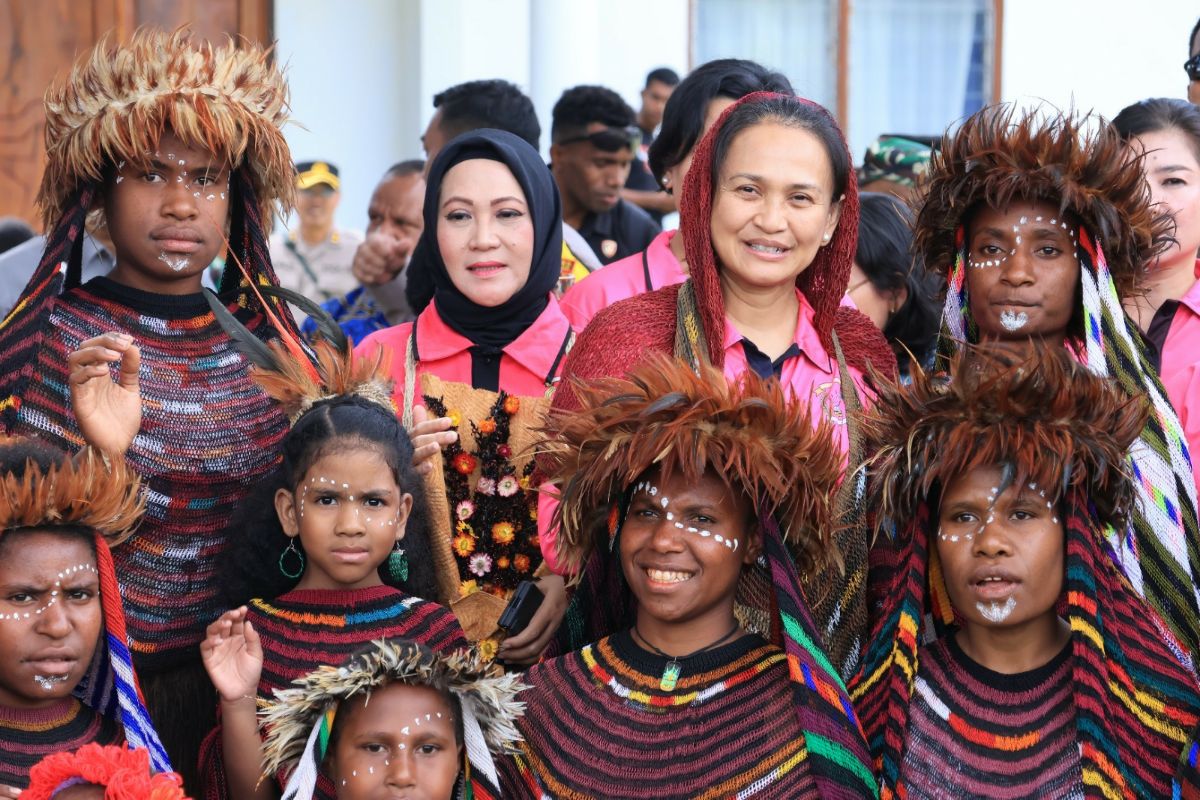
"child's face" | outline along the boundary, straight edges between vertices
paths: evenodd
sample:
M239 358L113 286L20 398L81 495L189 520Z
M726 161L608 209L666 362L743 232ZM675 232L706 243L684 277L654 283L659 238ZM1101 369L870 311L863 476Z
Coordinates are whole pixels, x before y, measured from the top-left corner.
M620 554L624 576L637 599L639 612L665 623L688 623L711 614L724 614L731 609L742 566L754 560L758 536L749 524L750 516L747 501L735 495L710 469L695 484L678 474L664 480L655 469L635 485L620 538Z
M116 281L142 290L171 294L200 292L203 272L223 248L230 201L230 168L205 150L186 145L168 129L161 138L156 151L148 155L144 166L120 161L105 192L105 218L116 252L117 265L110 276Z
M300 537L306 557L306 568L297 589L346 589L380 585L377 569L388 557L396 542L404 537L406 522L412 506L412 495L402 492L381 453L375 449L350 446L343 449L335 449L315 461L293 491L282 489L276 494L276 508L287 535Z
M46 706L71 694L90 666L103 624L96 558L89 543L82 537L49 532L10 533L11 541L0 540L0 705L27 708Z
M1064 583L1064 526L1039 486L1014 484L1000 493L1001 471L999 467L977 468L949 484L942 498L936 547L951 602L964 624L988 627L1014 627L1053 613Z
M406 800L450 800L460 767L460 748L456 741L455 724L450 704L442 694L429 687L392 683L362 698L343 704L338 713L348 715L341 723L340 732L330 760L329 772L337 791L337 800L376 800L402 798Z

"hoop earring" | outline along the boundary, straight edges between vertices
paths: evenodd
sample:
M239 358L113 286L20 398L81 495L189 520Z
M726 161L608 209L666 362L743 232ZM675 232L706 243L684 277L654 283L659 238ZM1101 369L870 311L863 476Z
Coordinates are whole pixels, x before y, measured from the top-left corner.
M286 577L293 579L299 578L303 573L305 566L305 559L303 554L295 546L295 542L294 538L289 538L289 542L287 548L281 553L278 564L280 572ZM294 573L288 571L285 562L290 553L298 563Z
M405 550L400 547L400 540L396 540L393 548L387 559L387 571L393 582L407 582L409 574L409 565Z

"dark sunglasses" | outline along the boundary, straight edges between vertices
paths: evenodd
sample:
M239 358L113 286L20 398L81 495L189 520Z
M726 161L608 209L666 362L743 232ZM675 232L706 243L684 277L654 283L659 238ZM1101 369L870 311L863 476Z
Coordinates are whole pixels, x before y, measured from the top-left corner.
M559 142L560 146L587 141L599 149L608 152L614 152L624 149L637 150L641 141L641 131L636 125L626 127L609 127L592 133L569 138Z
M1200 53L1188 59L1183 66L1188 76L1190 81L1200 81Z

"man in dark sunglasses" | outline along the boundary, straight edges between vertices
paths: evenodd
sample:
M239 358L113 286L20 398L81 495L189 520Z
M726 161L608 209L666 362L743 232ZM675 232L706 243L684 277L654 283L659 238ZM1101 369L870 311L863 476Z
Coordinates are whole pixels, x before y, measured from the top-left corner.
M1188 89L1188 100L1194 104L1200 105L1200 42L1197 41L1200 36L1200 21L1198 21L1192 30L1189 40L1189 59L1183 64L1189 80Z
M604 264L644 249L660 229L642 209L621 199L621 192L636 156L641 137L633 110L612 90L597 86L578 86L566 91L554 106L552 121L551 167L562 198L564 221L579 232Z

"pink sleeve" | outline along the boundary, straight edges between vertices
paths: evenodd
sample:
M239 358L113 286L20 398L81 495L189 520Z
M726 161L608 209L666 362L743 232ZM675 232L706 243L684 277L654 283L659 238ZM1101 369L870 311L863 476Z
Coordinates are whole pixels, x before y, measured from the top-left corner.
M557 509L558 501L552 484L546 483L540 487L538 503L538 528L539 544L546 567L556 574L566 575L564 568L557 561L556 547L558 529L553 524L554 515Z
M1172 376L1171 387L1182 387L1182 394L1177 389L1173 394L1172 401L1184 432L1193 465L1193 475L1200 494L1200 472L1197 468L1197 462L1200 458L1200 413L1192 416L1190 406L1194 402L1200 405L1200 370L1197 364L1190 364Z
M573 285L563 296L559 301L560 309L569 322L573 330L577 333L582 331L596 314L605 305L605 296L600 282L596 280L600 273L596 273Z

